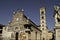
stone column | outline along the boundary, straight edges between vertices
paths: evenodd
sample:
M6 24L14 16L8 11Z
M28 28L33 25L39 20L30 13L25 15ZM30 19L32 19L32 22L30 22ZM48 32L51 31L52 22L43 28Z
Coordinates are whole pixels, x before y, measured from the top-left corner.
M26 40L28 40L29 39L28 34L27 32L26 34Z
M35 36L36 34L35 39L36 40L37 40L37 32L35 32Z
M32 32L31 33L31 40L36 40L36 35L34 31Z
M37 32L37 40L40 40L40 34L41 33Z
M42 33L40 31L40 40L42 40Z

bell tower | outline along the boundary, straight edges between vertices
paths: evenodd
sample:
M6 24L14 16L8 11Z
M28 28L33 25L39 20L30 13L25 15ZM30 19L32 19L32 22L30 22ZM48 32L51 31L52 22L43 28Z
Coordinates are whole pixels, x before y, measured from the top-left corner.
M46 14L45 16L46 12L46 8L45 7L41 7L43 8L40 8L40 23L41 27L46 27Z
M46 25L46 9L47 8L43 7L41 8L40 9L40 29L42 32L42 36L41 40L47 40L47 35L46 34L48 33Z

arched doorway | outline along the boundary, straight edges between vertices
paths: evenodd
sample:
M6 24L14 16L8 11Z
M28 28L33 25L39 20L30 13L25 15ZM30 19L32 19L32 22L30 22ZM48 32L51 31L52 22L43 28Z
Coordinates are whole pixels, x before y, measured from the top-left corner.
M16 36L15 40L18 40L18 32L16 32Z

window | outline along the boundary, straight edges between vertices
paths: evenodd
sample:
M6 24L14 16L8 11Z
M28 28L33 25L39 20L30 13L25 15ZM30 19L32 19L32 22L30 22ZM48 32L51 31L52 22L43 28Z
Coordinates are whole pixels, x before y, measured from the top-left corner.
M44 12L44 11L42 11L41 13L43 16Z
M42 16L42 19L44 19L44 16Z
M41 22L44 23L44 21Z
M44 27L44 25L41 26Z
M14 29L17 30L19 28L17 27Z
M41 29L44 30L44 28Z

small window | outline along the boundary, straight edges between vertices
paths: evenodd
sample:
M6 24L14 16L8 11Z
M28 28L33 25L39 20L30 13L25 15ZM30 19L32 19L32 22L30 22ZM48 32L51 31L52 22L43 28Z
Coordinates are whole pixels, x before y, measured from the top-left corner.
M44 27L44 25L41 26Z
M44 11L42 11L41 13L43 16L44 12Z
M44 28L41 29L44 30Z
M44 23L44 21L41 22Z
M19 28L17 27L16 27L15 30Z
M44 19L44 16L42 16L42 19Z

